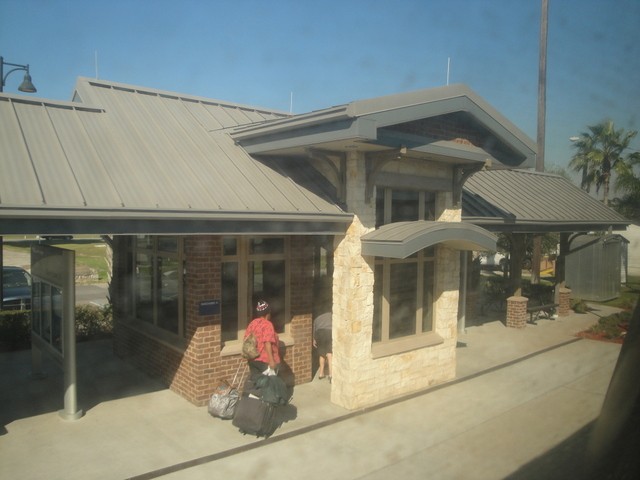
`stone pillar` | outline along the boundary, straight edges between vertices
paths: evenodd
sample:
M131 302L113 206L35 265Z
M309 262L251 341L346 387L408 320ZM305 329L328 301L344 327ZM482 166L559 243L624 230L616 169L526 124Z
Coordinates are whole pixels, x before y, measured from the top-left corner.
M512 296L507 299L507 307L506 326L514 328L523 328L526 326L527 316L527 310L528 298L521 296Z
M569 316L571 309L571 305L570 300L571 290L567 288L560 288L559 291L559 301L558 316Z
M361 399L364 384L371 381L363 373L363 368L373 374L373 369L365 369L371 362L371 347L373 308L373 289L374 277L372 268L361 255L361 237L373 229L375 222L375 201L365 203L366 169L364 155L358 152L350 152L347 158L346 187L348 210L354 213L354 219L344 237L335 237L333 288L333 359L332 368L333 380L331 396L332 402L347 408L355 408L362 402L371 403Z

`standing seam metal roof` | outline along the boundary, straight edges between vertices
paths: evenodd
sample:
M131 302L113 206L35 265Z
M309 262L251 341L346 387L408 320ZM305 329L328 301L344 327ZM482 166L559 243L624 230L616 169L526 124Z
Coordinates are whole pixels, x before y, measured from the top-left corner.
M490 229L490 224L497 226L512 224L516 230L533 226L544 227L551 231L578 231L581 226L606 229L610 226L621 228L631 223L616 212L577 187L561 176L545 173L521 170L488 170L475 173L465 183L463 195L463 219Z
M294 182L285 174L254 159L235 143L227 132L228 128L285 117L284 113L259 109L109 82L80 78L77 84L75 98L84 102L57 102L16 95L0 94L0 162L3 172L0 176L0 214L4 217L47 216L46 210L64 210L67 216L127 217L133 212L155 216L154 212L163 212L167 218L174 212L183 219L185 212L214 219L216 215L268 219L276 212L281 218L349 222L352 216L344 212L330 198L321 196Z

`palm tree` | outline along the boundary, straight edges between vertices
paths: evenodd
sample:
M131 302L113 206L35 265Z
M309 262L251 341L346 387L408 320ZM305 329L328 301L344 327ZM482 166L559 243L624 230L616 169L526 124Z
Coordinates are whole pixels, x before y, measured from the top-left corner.
M602 186L603 192L603 203L608 206L611 176L613 172L624 173L633 154L623 154L638 131L626 131L622 129L616 130L613 120L606 120L596 125L588 127L589 131L581 134L575 144L578 151L571 160L570 167L577 171L582 172L582 182L581 187L588 191L591 185L595 184L597 193Z
M640 152L635 152L628 156L623 167L618 174L616 182L616 191L623 191L623 196L612 199L611 203L615 210L626 217L640 223L640 177L635 174L635 167L640 166Z
M593 146L595 142L595 138L589 133L584 132L578 137L571 137L574 142L574 147L578 150L569 163L570 168L582 174L581 183L580 187L589 193L591 185L594 181L594 175L592 171L592 165L589 159L589 153L593 150Z

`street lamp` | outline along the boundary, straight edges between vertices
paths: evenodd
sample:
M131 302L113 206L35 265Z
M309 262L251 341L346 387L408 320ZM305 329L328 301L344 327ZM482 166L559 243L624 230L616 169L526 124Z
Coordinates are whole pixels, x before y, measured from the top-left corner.
M23 65L10 63L4 61L3 57L0 56L0 92L4 92L4 87L6 83L6 79L11 73L15 71L22 70L26 72L23 80L21 84L19 85L18 90L22 92L31 93L37 92L36 88L33 84L29 72L29 65ZM15 67L10 70L4 75L4 65Z

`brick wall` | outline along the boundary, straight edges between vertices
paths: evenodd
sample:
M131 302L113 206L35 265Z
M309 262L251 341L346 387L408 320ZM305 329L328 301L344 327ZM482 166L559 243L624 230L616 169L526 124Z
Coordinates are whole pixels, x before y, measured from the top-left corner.
M526 326L527 318L527 312L528 298L520 296L512 296L507 299L506 327L523 328Z
M200 302L221 298L221 238L213 236L191 236L184 239L185 265L185 337L187 345L184 350L133 328L128 315L131 267L126 248L128 237L119 237L114 245L114 276L113 288L115 301L114 350L118 356L126 359L151 376L159 379L177 393L198 406L205 405L218 382L224 379L231 381L243 359L238 355L221 355L221 315L199 315ZM311 380L312 317L313 287L312 243L308 237L300 236L291 239L291 290L290 294L292 319L290 330L294 343L283 351L284 373L292 383L300 384Z
M294 345L286 351L283 360L291 370L294 376L296 384L309 382L312 378L312 334L313 280L313 245L309 237L291 237L291 280L290 285L291 291L290 295L292 319L290 329L291 335L294 341Z

